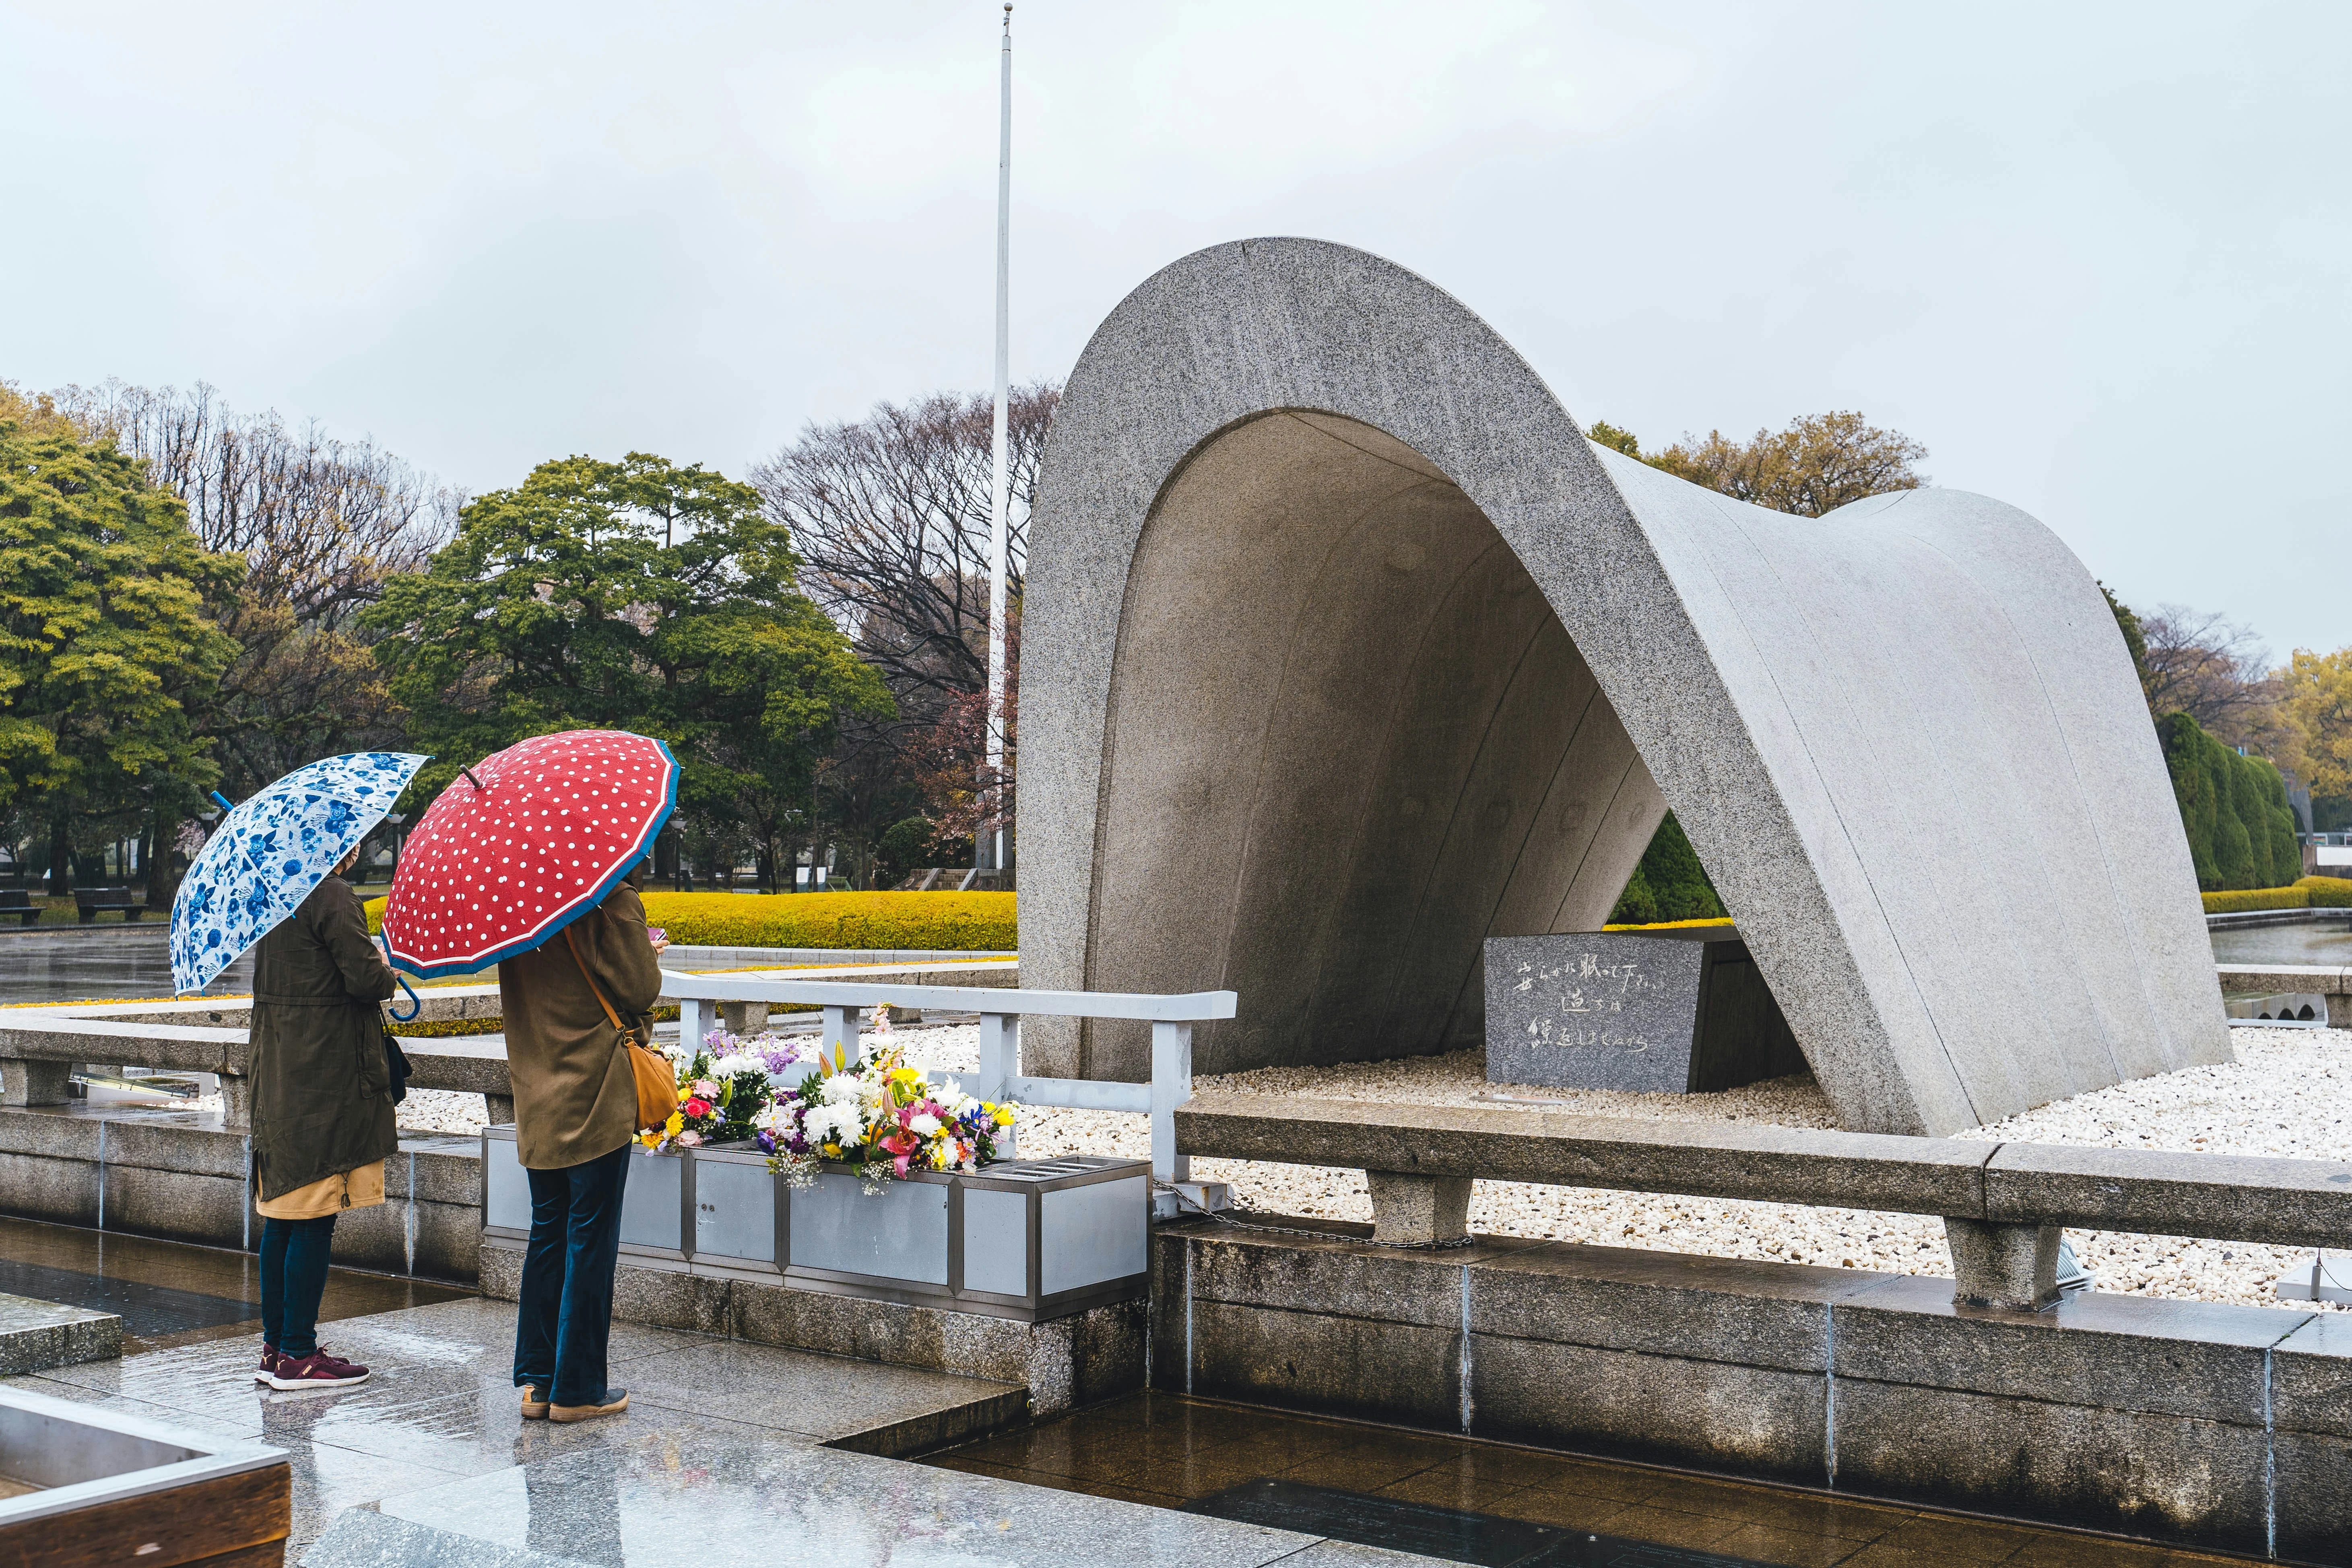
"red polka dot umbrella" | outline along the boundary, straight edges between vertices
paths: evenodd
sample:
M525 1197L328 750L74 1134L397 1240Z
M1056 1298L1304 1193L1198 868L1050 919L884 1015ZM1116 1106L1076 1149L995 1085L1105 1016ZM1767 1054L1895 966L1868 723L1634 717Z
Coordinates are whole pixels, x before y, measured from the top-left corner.
M382 925L394 963L425 978L467 973L538 947L598 903L646 853L676 804L677 764L663 742L623 731L583 730L532 738L487 757L444 790L426 811L403 849Z

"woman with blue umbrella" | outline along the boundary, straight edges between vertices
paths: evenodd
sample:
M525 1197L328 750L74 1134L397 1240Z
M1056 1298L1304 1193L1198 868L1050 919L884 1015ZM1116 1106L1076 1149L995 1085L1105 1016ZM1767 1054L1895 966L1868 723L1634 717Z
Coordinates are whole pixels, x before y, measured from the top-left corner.
M175 987L194 992L257 942L251 1030L251 1140L253 1175L264 1226L260 1255L265 1344L256 1380L279 1389L341 1386L366 1380L369 1371L320 1347L316 1329L337 1215L344 1210L384 1202L384 1161L397 1147L394 1105L400 1095L379 1005L394 995L400 981L368 935L362 900L343 878L357 862L361 845L426 758L406 753L362 753L328 759L296 771L228 812L184 879L172 914Z

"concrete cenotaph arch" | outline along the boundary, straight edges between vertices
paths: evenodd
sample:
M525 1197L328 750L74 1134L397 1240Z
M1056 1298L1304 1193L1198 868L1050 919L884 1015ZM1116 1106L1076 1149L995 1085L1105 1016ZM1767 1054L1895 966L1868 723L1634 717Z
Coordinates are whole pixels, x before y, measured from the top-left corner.
M1018 820L1024 984L1154 993L1231 987L1242 1012L1195 1039L1196 1072L1436 1053L1481 1039L1483 939L1598 928L1669 805L1675 809L1846 1127L1939 1135L2100 1086L2231 1055L2189 852L2126 650L2093 577L2041 522L1995 500L1932 489L1880 496L1811 520L1732 501L1589 442L1538 375L1470 310L1401 267L1336 244L1274 237L1207 248L1150 277L1099 327L1067 383L1039 481L1025 581ZM1149 1076L1143 1032L1061 1030L1040 1019L1024 1032L1026 1071L1132 1079Z

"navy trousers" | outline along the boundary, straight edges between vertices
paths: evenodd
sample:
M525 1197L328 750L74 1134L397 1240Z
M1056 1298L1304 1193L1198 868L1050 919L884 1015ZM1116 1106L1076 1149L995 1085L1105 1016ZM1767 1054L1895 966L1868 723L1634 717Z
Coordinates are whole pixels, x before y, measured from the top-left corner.
M267 1345L299 1360L317 1351L316 1323L328 1275L332 1234L337 1215L332 1213L303 1221L265 1217L259 1259L261 1272L263 1337Z
M602 1404L606 1391L607 1356L623 1196L632 1145L625 1144L607 1154L567 1168L527 1170L532 1203L532 1225L520 1278L514 1378L516 1385L536 1384L555 1405Z

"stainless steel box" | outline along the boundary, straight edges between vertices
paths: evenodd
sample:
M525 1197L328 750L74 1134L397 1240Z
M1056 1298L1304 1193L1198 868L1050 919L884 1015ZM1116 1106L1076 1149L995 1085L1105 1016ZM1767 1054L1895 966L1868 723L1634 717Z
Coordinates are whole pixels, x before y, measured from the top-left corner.
M761 1279L822 1292L936 1306L1031 1322L1143 1294L1146 1288L1150 1184L1148 1162L1092 1156L1001 1162L972 1174L919 1173L868 1194L853 1169L829 1166L813 1186L793 1189L773 1174L756 1145L711 1146L647 1158L635 1155L624 1198L623 1252L633 1263L724 1277ZM484 1134L484 1224L489 1235L523 1240L530 1227L528 1181L515 1156L512 1128L490 1128Z

